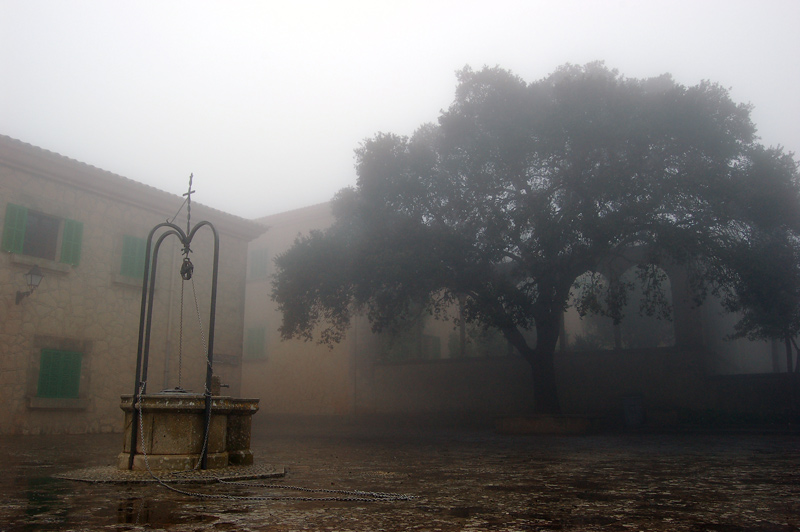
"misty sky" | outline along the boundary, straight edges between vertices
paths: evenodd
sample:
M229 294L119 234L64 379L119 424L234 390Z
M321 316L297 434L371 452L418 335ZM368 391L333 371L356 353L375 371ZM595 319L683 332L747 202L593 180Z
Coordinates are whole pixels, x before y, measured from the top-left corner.
M196 201L249 219L326 201L341 188L355 183L353 149L379 131L410 135L420 124L434 120L453 101L456 69L500 65L531 82L546 76L561 64L602 60L628 77L649 77L669 71L680 84L691 85L708 78L730 88L734 101L754 104L752 116L764 143L800 153L800 0L657 1L613 0L578 1L468 0L334 1L76 1L0 0L0 133L176 194L185 193L190 172L195 174Z

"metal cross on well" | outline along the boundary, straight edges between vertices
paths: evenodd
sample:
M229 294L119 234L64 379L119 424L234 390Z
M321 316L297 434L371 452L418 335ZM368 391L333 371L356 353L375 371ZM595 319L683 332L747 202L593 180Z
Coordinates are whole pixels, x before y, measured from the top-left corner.
M191 195L196 192L192 189L193 173L191 173L189 179L189 187L187 193L184 193L183 196L187 197L187 233L188 235L191 229L190 223L191 213Z

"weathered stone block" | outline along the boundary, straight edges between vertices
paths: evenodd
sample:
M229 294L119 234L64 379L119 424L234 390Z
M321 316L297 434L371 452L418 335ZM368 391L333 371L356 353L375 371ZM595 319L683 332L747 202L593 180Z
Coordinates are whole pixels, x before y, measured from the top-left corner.
M137 427L139 434L136 438L133 469L146 469L144 454L151 469L181 470L194 468L200 458L206 436L204 431L205 407L205 396L197 394L158 394L141 396L141 407L134 408L132 395L122 396L121 408L125 413L125 434L122 451L118 459L120 469L128 469L131 450L132 425L136 412L141 412L141 429ZM254 462L249 448L250 442L251 416L258 410L258 399L237 399L217 396L212 398L210 425L207 440L207 468L224 467L228 465L248 465Z

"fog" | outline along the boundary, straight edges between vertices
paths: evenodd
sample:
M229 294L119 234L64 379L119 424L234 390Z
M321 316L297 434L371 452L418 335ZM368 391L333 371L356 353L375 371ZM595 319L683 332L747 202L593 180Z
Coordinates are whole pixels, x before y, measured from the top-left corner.
M670 71L678 82L690 85L707 78L730 88L734 101L753 103L752 115L764 143L800 152L800 132L794 122L800 111L800 63L795 59L800 46L800 3L784 1L587 1L541 2L517 0L474 1L332 2L128 2L124 3L19 1L1 0L0 9L0 130L3 134L176 194L185 192L190 172L195 176L196 201L240 216L253 218L329 200L338 189L355 183L353 152L361 140L383 130L408 135L448 106L455 90L455 71L464 66L500 65L531 81L544 77L561 64L603 60L629 77L648 77Z

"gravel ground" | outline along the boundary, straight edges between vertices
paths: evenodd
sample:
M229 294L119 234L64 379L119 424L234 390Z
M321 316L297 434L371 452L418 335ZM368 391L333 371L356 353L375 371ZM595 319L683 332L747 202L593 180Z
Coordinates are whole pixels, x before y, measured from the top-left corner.
M365 499L350 493L310 492L219 484L183 486L179 488L199 495L179 494L157 484L139 485L93 484L57 479L53 475L81 468L113 464L122 444L122 435L0 437L0 454L7 462L0 483L0 530L169 530L180 531L409 530L572 530L759 531L800 531L800 434L626 434L561 437L500 435L489 429L438 428L409 425L343 425L281 421L266 422L255 429L252 446L257 462L285 466L287 476L269 483L318 489L399 493L413 498L394 501L300 500L306 498Z

